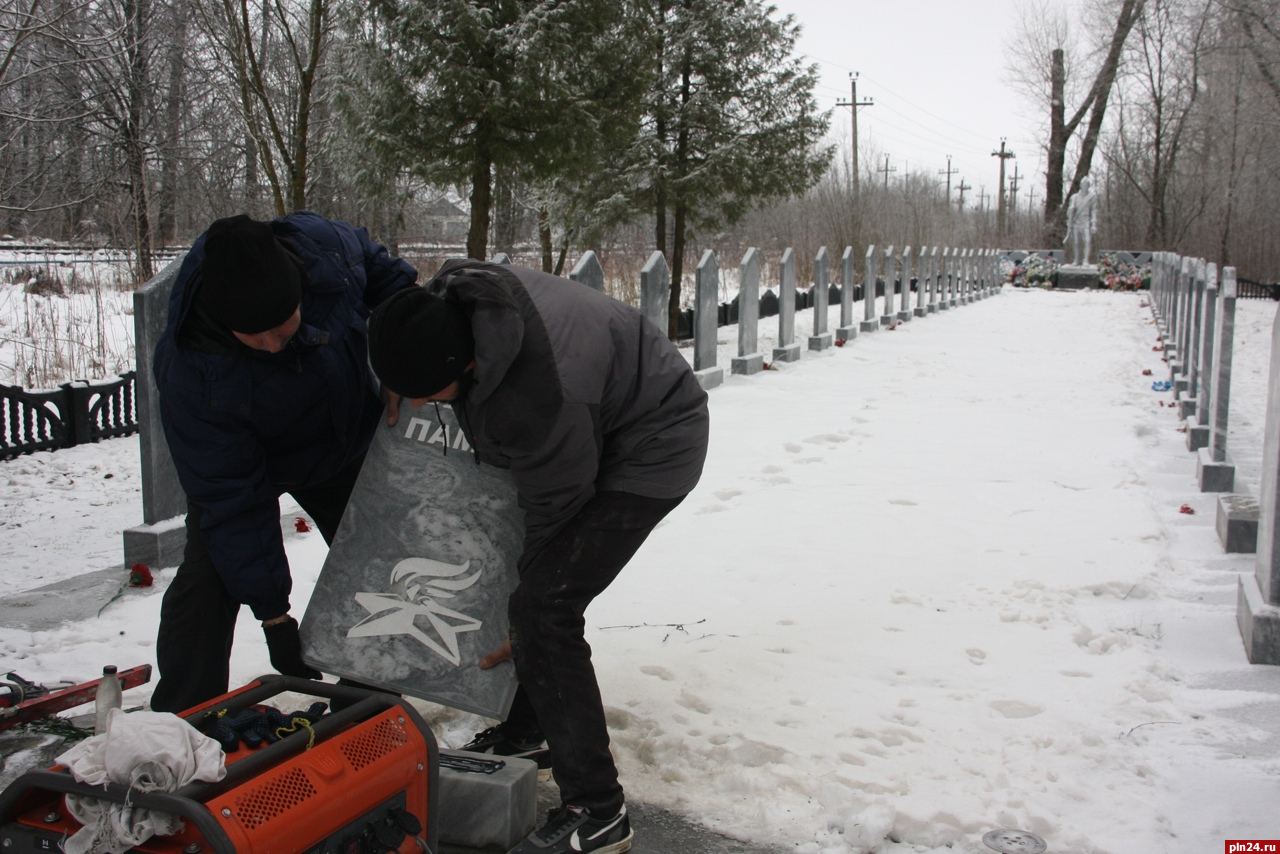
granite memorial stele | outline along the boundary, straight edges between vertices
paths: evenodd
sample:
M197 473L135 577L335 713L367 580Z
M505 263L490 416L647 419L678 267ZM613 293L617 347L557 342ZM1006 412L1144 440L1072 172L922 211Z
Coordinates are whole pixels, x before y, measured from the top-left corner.
M523 512L518 509L515 485L508 472L477 462L451 407L414 407L403 401L397 426L378 429L300 626L305 660L321 671L492 718L506 718L518 683L511 663L481 671L476 662L502 646L508 636L507 601L518 580L516 566L523 545Z

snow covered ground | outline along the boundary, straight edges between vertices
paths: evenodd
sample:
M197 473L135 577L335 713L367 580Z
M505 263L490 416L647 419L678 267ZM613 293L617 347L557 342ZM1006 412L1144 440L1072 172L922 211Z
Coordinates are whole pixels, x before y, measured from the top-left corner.
M1224 839L1280 839L1274 808L1280 790L1280 669L1248 665L1235 623L1236 583L1253 558L1223 555L1213 530L1214 497L1200 494L1169 395L1150 390L1165 374L1145 295L1006 290L994 298L871 335L750 378L731 377L711 394L712 444L703 482L586 615L620 766L630 798L679 810L734 836L785 846L803 854L983 852L982 833L997 827L1021 828L1045 837L1051 853L1221 852ZM120 531L141 521L136 439L125 439L0 463L0 596L119 562ZM151 661L160 596L172 573L162 571L154 588L129 591L96 617L46 632L0 627L3 668L45 681L90 679L108 662L124 667ZM1243 483L1257 489L1273 302L1240 301L1231 439ZM319 534L294 532L287 498L282 510L300 615L325 554ZM232 679L242 682L270 669L259 629L246 612L237 638ZM429 706L425 710L443 744L458 745L482 723L472 716ZM720 330L726 368L737 331ZM797 340L804 342L812 312L801 312ZM126 692L126 704L142 703L148 688Z

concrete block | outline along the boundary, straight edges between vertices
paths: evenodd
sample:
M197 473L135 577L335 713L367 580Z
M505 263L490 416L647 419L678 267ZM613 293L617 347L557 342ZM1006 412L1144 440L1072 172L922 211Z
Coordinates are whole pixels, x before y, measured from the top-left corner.
M1197 451L1197 479L1201 492L1227 493L1232 491L1234 487L1234 466L1226 462L1217 462L1213 460L1208 448L1202 448Z
M142 563L151 568L176 567L181 563L185 549L186 539L185 516L177 516L171 519L149 525L140 525L123 531L123 545L125 566Z
M811 351L822 351L828 349L833 346L834 340L833 334L829 332L825 332L817 335L810 336L808 340L808 349Z
M1189 386L1189 380L1187 376L1176 376L1173 380L1173 390L1176 398L1179 398L1187 394Z
M1266 604L1255 575L1250 573L1240 575L1238 587L1237 621L1248 659L1251 664L1280 664L1280 609Z
M694 372L695 376L701 387L705 390L710 390L723 384L724 376L724 369L720 367L713 367Z
M906 322L911 320L913 316L912 312L908 310L904 310L898 312L896 316L899 322Z
M854 340L857 336L860 330L857 326L850 325L838 327L835 331L835 337L837 341L842 341L849 342Z
M880 323L876 320L865 320L860 322L859 328L861 332L874 332L880 328Z
M1196 415L1197 411L1197 398L1189 395L1189 393L1185 392L1178 396L1177 402L1179 417L1181 421L1186 421Z
M752 375L763 370L763 354L756 353L745 357L735 357L731 359L731 373L735 375Z
M440 755L485 761L499 760L505 763L503 768L491 774L455 770L442 763L439 775L438 827L440 843L479 849L510 850L536 827L538 766L531 760L441 749Z
M930 306L917 306L914 310L914 317L924 317L928 314L932 307Z
M1188 452L1195 452L1200 449L1208 446L1210 434L1209 426L1200 424L1197 418L1191 417L1184 422L1186 427L1186 443Z
M794 343L781 347L776 347L773 351L773 358L775 362L794 362L799 360L801 356L801 352L799 344Z
M1258 501L1251 496L1242 494L1220 494L1217 501L1216 530L1225 553L1254 554L1257 549L1260 505Z

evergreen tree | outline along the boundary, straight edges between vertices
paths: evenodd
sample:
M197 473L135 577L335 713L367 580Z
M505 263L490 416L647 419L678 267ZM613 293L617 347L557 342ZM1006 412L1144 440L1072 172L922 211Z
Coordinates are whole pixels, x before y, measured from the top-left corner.
M488 246L495 171L499 169L511 180L545 181L580 168L602 147L633 136L645 79L629 56L635 40L628 28L628 8L613 0L371 0L378 27L370 29L377 65L368 94L367 129L377 154L432 183L469 187L472 214L466 247L469 257L484 258Z
M640 207L654 216L654 243L670 260L672 273L669 334L676 336L685 246L691 230L709 230L737 222L752 206L803 192L817 182L830 162L833 150L816 144L828 129L829 113L819 113L813 93L818 71L793 55L799 29L792 15L775 21L773 9L756 0L633 0L643 8L655 82L647 97L645 121L634 143L622 152L627 161L615 171L631 181L630 191Z

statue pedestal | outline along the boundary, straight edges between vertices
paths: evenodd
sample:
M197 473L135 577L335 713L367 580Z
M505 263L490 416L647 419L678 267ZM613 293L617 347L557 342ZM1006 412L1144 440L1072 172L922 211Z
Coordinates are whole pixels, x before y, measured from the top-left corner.
M1099 270L1096 265L1063 265L1058 268L1055 289L1074 290L1096 288L1101 285Z

